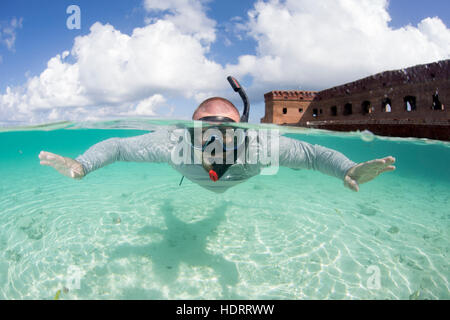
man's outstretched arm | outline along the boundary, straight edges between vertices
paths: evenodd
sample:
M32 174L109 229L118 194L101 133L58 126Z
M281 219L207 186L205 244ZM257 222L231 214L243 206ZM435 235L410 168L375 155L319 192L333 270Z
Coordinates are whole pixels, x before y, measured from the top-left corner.
M328 175L333 176L343 181L345 186L354 191L359 191L359 184L367 182L373 179L383 172L392 171L396 169L393 165L396 159L390 156L382 159L378 159L358 164L352 161L340 152L317 145L312 145L308 143L293 139L281 136L280 139L280 165L296 169L308 169L317 170Z
M170 157L170 150L167 130L129 138L113 138L97 143L87 150L84 154L79 156L75 159L64 157L59 155L44 151L39 154L40 164L50 166L54 168L63 175L76 179L80 179L89 173L117 161L148 162L167 162Z

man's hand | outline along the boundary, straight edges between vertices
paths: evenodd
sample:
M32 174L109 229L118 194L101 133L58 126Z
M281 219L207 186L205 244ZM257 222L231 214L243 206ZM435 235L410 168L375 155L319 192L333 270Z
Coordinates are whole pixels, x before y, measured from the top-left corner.
M395 163L395 157L389 156L382 159L371 160L367 162L361 163L351 168L347 173L344 179L344 185L352 190L356 192L359 191L359 184L365 183L375 178L382 173L395 170L395 166L391 165Z
M73 159L65 157L45 151L41 151L39 155L40 163L42 165L50 166L57 170L60 173L68 177L75 179L82 179L85 175L84 170L81 164L77 161Z

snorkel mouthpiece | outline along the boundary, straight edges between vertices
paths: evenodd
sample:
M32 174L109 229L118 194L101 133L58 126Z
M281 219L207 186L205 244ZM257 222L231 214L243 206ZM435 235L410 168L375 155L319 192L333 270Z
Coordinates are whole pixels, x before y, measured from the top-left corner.
M202 166L209 175L210 180L214 182L217 182L225 173L231 165L229 164L220 164L214 163L210 164L205 162L203 162Z
M218 181L219 178L217 174L214 170L211 169L209 172L209 176L212 181L214 182Z

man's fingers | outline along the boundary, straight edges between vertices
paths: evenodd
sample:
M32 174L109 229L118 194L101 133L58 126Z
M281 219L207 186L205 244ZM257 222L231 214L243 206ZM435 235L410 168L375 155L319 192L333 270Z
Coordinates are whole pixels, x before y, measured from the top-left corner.
M57 168L61 167L58 163L53 161L42 160L41 159L40 164L46 166L50 166L56 169L59 169Z
M50 154L45 157L50 160L55 160L59 158L57 156L53 154Z
M346 176L345 181L345 185L352 190L356 192L360 191L359 190L359 187L356 181L352 179L348 176Z
M375 160L369 161L365 163L362 164L359 169L364 171L371 170L369 171L376 170L380 170L386 166L386 163L384 159L377 159Z
M371 161L369 161L366 163L375 166L382 166L394 164L396 160L394 157L390 156L380 159L376 159Z
M348 172L344 182L345 186L356 192L359 191L359 184L362 184L372 180L381 174L385 172L393 171L397 168L392 165L396 159L391 156L387 157L373 160L362 163L354 167Z
M43 160L44 159L50 159L52 155L53 154L43 151L41 151L40 155L39 153L39 158Z
M373 167L370 169L372 170L367 172L373 172L371 173L376 175L374 177L380 174L386 172L393 171L397 168L394 166L391 165L387 166L377 167Z
M64 162L64 157L60 156L56 154L51 153L43 151L41 151L40 155L39 153L39 158L40 160L58 162Z
M395 163L395 158L391 157L387 157L383 159L381 159L373 160L373 162L369 162L368 165L370 164L370 167L379 169L383 169L383 173L385 168L390 168L390 169L386 171L390 171L395 170L395 166L392 166L393 163Z
M390 171L394 171L396 168L397 167L391 165L387 167L382 170L381 173Z
M394 157L390 156L384 158L386 164L390 165L395 163L396 159Z
M46 157L41 157L40 159L41 163L43 161L47 163L56 163L55 160L57 159Z

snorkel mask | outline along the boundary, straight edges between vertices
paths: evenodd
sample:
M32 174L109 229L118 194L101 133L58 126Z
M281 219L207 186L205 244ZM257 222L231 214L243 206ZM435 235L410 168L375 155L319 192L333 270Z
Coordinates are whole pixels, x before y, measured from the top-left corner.
M234 150L238 150L245 142L245 131L239 128L234 127L221 124L218 126L208 126L202 127L202 132L195 132L195 128L188 128L185 132L185 139L194 149L199 150L203 152L209 146L213 144L219 144L218 148L225 152Z
M204 126L201 128L192 128L185 131L185 141L187 141L202 160L202 166L209 175L211 180L215 182L220 179L231 165L235 164L239 156L242 156L245 150L246 136L245 130L221 123L222 124Z
M234 155L236 160L237 153L241 146L245 145L245 134L235 134L231 135L225 131L234 128L231 126L221 125L224 123L236 123L233 119L222 116L207 116L197 120L207 122L218 123L218 126L207 126L205 132L202 132L201 139L203 141L194 141L194 128L186 129L186 135L188 135L186 141L191 142L192 147L202 152L210 145L214 143L221 143L223 152L229 152L234 151ZM227 79L234 91L238 93L243 101L244 107L240 122L244 123L248 122L250 106L247 95L237 80L230 75ZM211 180L215 182L219 180L231 165L232 164L225 164L209 163L202 160L202 166L208 173ZM222 134L215 134L211 127L219 131L215 131ZM180 182L181 186L184 176ZM232 138L233 141L229 140Z

